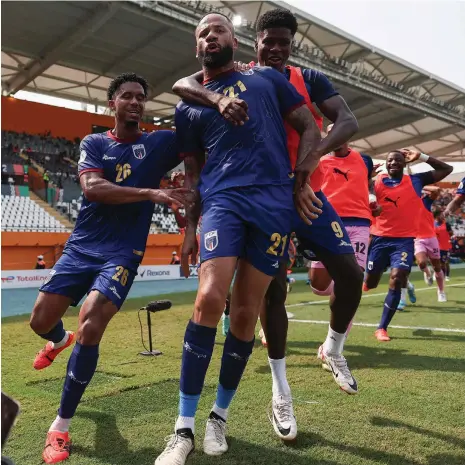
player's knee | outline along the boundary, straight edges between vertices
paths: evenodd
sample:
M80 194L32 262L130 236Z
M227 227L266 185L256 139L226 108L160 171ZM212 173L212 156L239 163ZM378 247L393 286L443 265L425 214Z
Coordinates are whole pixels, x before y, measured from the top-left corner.
M403 278L405 277L396 274L390 277L390 287L396 289L396 290L400 290L403 286L405 288L407 280Z
M219 314L223 311L225 304L226 298L218 287L207 287L209 288L199 289L195 303L195 312L202 315Z
M34 308L29 323L32 330L38 335L47 333L55 326L56 322L52 322L48 319L43 307L41 304L37 304Z
M95 345L100 343L104 331L106 326L97 319L87 318L79 327L77 333L77 339L80 344L89 345Z
M421 270L425 270L427 267L427 262L423 260L422 261L418 261L418 265Z

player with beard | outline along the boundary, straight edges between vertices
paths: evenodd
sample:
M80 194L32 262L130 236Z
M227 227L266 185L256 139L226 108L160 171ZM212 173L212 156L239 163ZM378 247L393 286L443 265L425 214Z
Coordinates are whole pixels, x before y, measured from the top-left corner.
M428 265L428 258L433 267L438 288L438 302L446 302L447 300L444 290L444 274L441 267L439 242L434 227L434 218L431 209L434 201L438 197L440 189L432 186L426 186L423 191L422 198L424 209L420 209L418 213L418 232L415 241L415 257L419 268L423 271L425 281L430 287L433 283L433 277Z
M148 86L146 80L134 74L125 73L114 79L108 89L109 106L115 113L115 128L108 132L88 135L81 142L78 170L84 197L74 230L66 244L62 255L51 271L49 277L41 287L29 323L35 333L48 342L35 358L33 368L40 370L50 366L56 357L77 340L68 362L58 415L50 427L43 453L44 463L59 463L69 457L71 441L68 432L70 423L83 395L95 372L99 355L99 345L108 324L125 301L143 257L155 204L189 205L195 199L188 189L158 190L162 176L180 163L175 135L172 131L140 132L139 123L142 118L147 97ZM85 300L80 310L77 334L64 329L62 318L69 306L77 306L84 295Z
M221 455L227 451L226 426L229 406L238 387L254 344L254 332L260 307L269 284L279 268L280 261L285 261L292 219L296 211L293 198L293 189L297 206L303 218L314 217L312 210L322 213L310 200L320 203L306 183L309 172L318 162L313 152L321 141L320 133L302 97L281 74L270 68L258 68L251 72L241 73L234 70L233 54L238 45L233 26L229 19L219 14L207 14L196 27L197 54L204 72L204 85L219 95L240 95L250 109L250 119L242 126L230 126L214 109L181 101L177 106L175 123L182 154L191 156L185 164L186 176L185 185L198 188L202 209L186 209L187 225L181 260L187 276L189 257L196 258L196 227L200 213L203 217L200 235L201 259L199 287L193 315L185 331L180 381L179 415L176 421L175 430L164 451L156 460L157 465L183 465L194 446L195 415L214 346L216 331L236 268L230 308L230 329L225 339L216 399L207 422L203 448L207 455ZM283 117L300 135L295 177L288 157Z
M322 353L331 367L335 382L347 393L357 393L357 385L342 354L345 333L358 307L361 298L363 275L354 256L354 251L342 222L320 189L324 173L318 166L310 178L310 185L323 204L323 214L314 220L311 228L296 216L293 228L304 249L313 251L324 264L335 283L332 292L325 287L317 288L318 283L311 283L317 291L330 295L331 318L327 336ZM297 28L297 20L289 10L275 9L263 14L257 22L256 50L259 64L272 67L281 72L304 98L321 131L323 120L315 108L315 104L334 125L331 133L321 141L315 153L320 157L345 144L358 129L356 120L342 97L336 92L326 76L318 71L287 66ZM264 309L259 315L265 332L273 383L273 426L278 436L283 439L295 438L297 428L293 412L291 392L286 377L285 350L288 326L288 321L285 307L286 293L286 265L281 264L278 274L271 283L266 295ZM248 108L241 96L233 94L218 95L199 84L204 75L200 72L179 81L173 86L173 91L182 97L215 108L230 124L240 126L248 121ZM291 159L295 164L299 139L293 128L287 127L288 148Z
M372 231L373 236L369 246L367 271L364 286L364 291L376 288L387 266L391 267L388 293L384 302L382 317L375 335L378 340L384 342L391 340L386 330L396 311L401 297L401 289L406 287L414 256L414 241L418 228L417 215L424 207L421 202L421 195L423 187L440 181L452 172L453 168L444 162L412 150L403 149L389 153L387 159L387 174L381 174L376 178L374 192L381 207L381 214L377 217L375 226ZM434 169L424 173L408 175L403 173L406 165L420 159L428 164Z

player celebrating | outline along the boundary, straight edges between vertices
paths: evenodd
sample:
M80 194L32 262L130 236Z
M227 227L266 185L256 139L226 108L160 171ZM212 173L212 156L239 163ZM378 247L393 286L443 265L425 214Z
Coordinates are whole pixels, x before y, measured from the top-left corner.
M122 74L113 80L108 89L109 106L115 113L115 128L105 133L86 136L81 143L78 167L84 197L75 228L68 241L61 257L55 265L48 279L42 286L32 312L30 326L42 338L49 341L34 359L34 369L47 368L60 353L74 342L75 334L65 330L61 319L70 305L77 306L83 296L88 294L80 311L75 346L70 356L58 415L49 430L43 455L45 463L57 463L69 458L71 440L68 433L69 425L82 396L96 369L99 353L99 345L106 327L123 303L130 289L143 256L155 203L166 204L189 205L188 189L162 190L157 189L164 174L180 163L174 133L170 131L159 131L149 134L141 132L139 128L147 97L148 85L145 79L134 74Z
M386 330L396 311L401 298L401 288L406 286L413 261L414 249L414 239L417 234L417 216L419 211L424 208L421 203L421 193L423 186L438 182L451 173L453 168L444 162L412 150L402 149L403 150L390 152L387 158L387 174L380 174L375 181L375 193L378 202L382 208L381 214L377 217L369 250L367 272L364 287L365 291L376 288L387 265L391 267L388 293L385 300L381 320L375 335L378 341L391 341ZM423 173L410 175L404 174L405 165L419 159L431 165L434 170Z
M458 187L454 198L448 205L445 211L444 212L445 217L446 217L458 210L460 206L464 203L465 199L465 177L464 177Z
M418 232L414 243L416 260L419 267L423 272L425 281L430 287L434 281L428 266L428 259L430 260L433 267L438 288L438 302L446 302L447 300L444 290L444 275L441 266L439 247L439 243L435 232L433 215L430 211L434 201L439 196L439 189L432 186L425 186L422 198L423 209L419 209L418 216Z
M439 244L441 265L446 281L450 281L450 266L449 262L450 256L451 241L450 240L453 233L451 226L445 221L444 216L442 212L436 209L433 214L435 220L434 225L435 230L436 234Z
M175 431L162 454L156 460L157 465L183 465L194 446L195 414L214 347L216 331L237 265L230 309L230 329L225 340L216 400L208 419L203 447L207 455L221 455L227 451L226 424L229 406L238 386L254 344L254 332L260 306L273 275L278 271L280 259L285 261L292 220L295 209L292 198L293 176L286 147L286 137L282 116L301 134L296 174L297 205L306 216L314 217L309 210L310 205L300 202L310 189L306 183L306 156L314 166L313 152L320 142L320 134L303 99L280 73L266 67L243 73L234 71L233 55L237 45L233 26L229 19L219 14L208 14L199 23L196 30L197 53L202 65L206 86L221 96L239 94L251 110L251 117L244 126L228 125L215 110L180 102L176 112L176 127L183 153L197 155L197 164L185 163L186 181L190 187L197 181L206 151L207 155L198 186L202 203L202 227L200 237L201 254L200 281L193 314L185 333L180 382L179 416L176 421ZM188 221L182 255L183 268L188 268L188 257L196 255L196 229L199 212L188 208L186 214Z
M324 345L328 360L333 368L334 378L340 387L348 392L356 392L357 386L341 353L346 330L360 302L363 276L355 259L352 246L340 219L321 191L322 171L318 166L311 177L310 184L323 204L323 214L313 221L311 228L298 218L295 218L295 229L300 243L318 253L336 283L334 293L331 298L331 320L327 338ZM326 76L314 70L296 68L285 65L290 55L297 24L296 18L289 10L275 9L263 14L257 22L256 46L259 64L273 67L284 75L305 99L320 129L324 121L314 108L314 103L334 124L334 128L318 147L317 153L320 157L345 143L358 129L356 120L343 99L334 89ZM281 264L278 274L269 286L265 301L265 311L261 312L260 318L265 330L269 359L273 380L273 425L278 436L283 439L293 439L297 431L292 405L292 398L286 377L285 352L288 324L285 306L287 273L285 264ZM173 87L173 91L182 97L216 108L225 119L233 124L240 125L247 121L247 106L243 100L236 98L220 97L198 84L203 78L202 72L178 81ZM297 157L298 135L292 128L287 128L289 154L294 164Z
M324 179L322 185L323 192L340 217L348 233L358 264L363 272L365 271L370 233L370 226L373 215L379 215L381 209L376 203L376 199L369 191L372 182L371 178L374 168L372 158L360 153L351 148L345 143L331 154L323 156L320 161L321 167L324 173ZM331 295L334 285L331 277L321 261L312 261L310 279L313 292L317 295ZM319 358L323 359L323 346L320 346L318 354ZM332 123L327 129L328 134L333 129ZM325 362L322 367L331 371ZM370 206L370 200L373 205L373 210ZM350 330L350 325L345 334Z

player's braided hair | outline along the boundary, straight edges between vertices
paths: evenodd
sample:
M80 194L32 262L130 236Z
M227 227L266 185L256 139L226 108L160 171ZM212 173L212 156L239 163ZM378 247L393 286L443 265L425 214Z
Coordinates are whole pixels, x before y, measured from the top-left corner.
M291 11L286 9L278 8L266 12L258 19L256 27L256 32L262 32L267 29L274 28L286 28L290 30L293 37L296 34L298 26L297 19Z
M112 101L114 95L122 84L129 82L135 82L140 84L143 88L146 98L148 94L148 83L146 79L134 73L122 73L112 80L108 88L107 93L107 99Z

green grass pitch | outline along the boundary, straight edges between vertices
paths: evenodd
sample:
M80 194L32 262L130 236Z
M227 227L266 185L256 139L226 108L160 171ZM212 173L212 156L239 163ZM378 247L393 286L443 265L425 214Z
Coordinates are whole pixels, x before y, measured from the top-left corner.
M292 387L299 430L298 439L287 446L276 437L267 416L271 398L271 377L266 353L258 341L231 409L228 424L229 453L221 457L207 457L201 452L205 421L214 399L224 338L219 331L215 351L198 411L196 427L196 450L187 463L195 465L223 464L228 465L385 465L465 465L465 332L441 332L422 328L465 329L465 270L453 270L447 293L448 303L438 304L435 289L419 291L417 304L408 306L406 312L396 314L391 324L412 327L408 329L390 329L391 343L379 343L374 339L372 327L354 326L345 347L345 354L359 385L359 395L349 396L340 391L329 374L322 370L316 358L316 350L326 336L327 325L299 322L290 322L287 363L289 383ZM161 357L148 358L137 355L142 349L136 309L152 299L130 299L110 324L102 342L98 370L71 424L73 447L69 465L151 465L164 447L164 438L171 433L177 412L178 382L183 333L192 309L194 292L162 297L173 300L173 310L153 315L154 346L164 352ZM69 350L60 355L50 368L39 372L32 369L32 359L43 343L29 328L27 316L2 319L2 390L20 402L21 413L3 453L13 459L17 465L36 465L41 463L41 454L47 430L57 411ZM297 282L288 298L289 310L298 320L329 320L328 303L294 306L301 303L323 299L312 295L304 282ZM356 318L358 323L378 323L384 297L374 295L386 292L386 278L378 289L365 294ZM64 318L66 329L76 329L78 311L72 310ZM427 288L419 273L411 276L417 288ZM146 344L145 314L141 313Z

